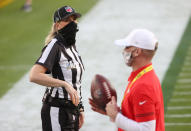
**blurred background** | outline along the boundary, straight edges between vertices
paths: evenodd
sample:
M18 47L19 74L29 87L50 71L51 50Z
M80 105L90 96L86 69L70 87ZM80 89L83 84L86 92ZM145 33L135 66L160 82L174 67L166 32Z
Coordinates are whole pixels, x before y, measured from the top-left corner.
M0 0L0 92L0 131L11 131L15 130L24 131L41 131L41 125L40 114L42 94L44 93L45 87L30 83L28 79L28 72L39 56L42 48L44 47L44 40L49 31L53 21L53 14L55 10L64 5L70 5L83 15L79 22L79 31L77 37L77 47L83 59L86 69L82 83L83 99L85 107L85 123L81 131L116 131L116 126L110 122L108 117L103 116L91 111L88 101L88 97L90 97L90 86L92 78L96 74L101 74L108 78L117 91L118 97L118 105L121 105L122 96L127 84L128 77L132 70L125 66L121 53L122 48L114 46L114 40L124 38L133 28L146 28L154 32L159 40L159 49L153 60L154 67L160 79L163 89L165 108L165 122L167 131L177 131L182 130L187 131L191 131L191 22L190 18L191 12L191 0L141 0L143 1L135 0L64 0L60 1L46 0L33 0L30 6L24 7L26 0Z

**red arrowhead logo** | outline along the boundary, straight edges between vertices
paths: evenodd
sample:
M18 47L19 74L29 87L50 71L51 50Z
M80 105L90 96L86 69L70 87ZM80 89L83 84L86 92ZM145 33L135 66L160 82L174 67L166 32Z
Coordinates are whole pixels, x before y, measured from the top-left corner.
M72 8L68 7L67 7L64 9L68 12L72 12L73 11Z

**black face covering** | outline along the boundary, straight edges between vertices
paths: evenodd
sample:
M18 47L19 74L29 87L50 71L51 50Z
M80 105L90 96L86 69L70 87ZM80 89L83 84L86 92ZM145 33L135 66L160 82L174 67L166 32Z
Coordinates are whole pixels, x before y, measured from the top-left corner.
M64 42L63 44L66 46L70 46L75 44L76 40L75 41L76 33L77 31L78 33L77 23L73 22L71 22L63 28L58 31L58 33L62 38Z

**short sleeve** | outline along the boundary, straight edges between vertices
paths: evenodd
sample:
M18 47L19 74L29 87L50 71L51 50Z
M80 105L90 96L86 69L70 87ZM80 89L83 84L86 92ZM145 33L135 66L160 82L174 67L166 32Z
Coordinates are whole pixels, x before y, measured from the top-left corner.
M133 103L134 107L133 107L135 119L138 122L143 122L152 120L156 119L155 116L155 109L154 94L152 88L147 85L139 85L142 87L140 88L136 91L136 93L133 98Z
M53 39L48 45L43 48L42 53L38 60L37 59L36 64L40 64L41 65L48 69L47 73L51 73L52 71L52 69L55 63L58 59L58 54L59 52L58 47L56 43L56 39Z

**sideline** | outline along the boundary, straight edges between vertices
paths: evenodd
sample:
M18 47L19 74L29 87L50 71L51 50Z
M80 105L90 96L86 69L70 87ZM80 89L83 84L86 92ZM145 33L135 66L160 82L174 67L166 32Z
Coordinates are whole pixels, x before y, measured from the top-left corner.
M191 123L165 123L165 126L191 126Z
M114 40L125 37L133 28L147 28L154 32L160 41L159 45L159 49L154 59L153 63L155 70L159 76L161 82L183 33L189 18L191 2L190 0L159 0L161 1L145 0L140 1L132 0L121 0L120 2L116 0L101 0L85 17L83 17L79 24L80 30L78 36L77 44L79 51L83 58L86 69L82 83L83 98L86 112L85 123L81 131L103 131L115 131L116 129L115 125L110 122L108 118L92 112L88 103L87 98L90 97L90 84L94 75L98 73L103 74L112 82L113 86L117 89L117 93L120 94L123 92L126 85L128 76L131 70L125 66L121 53L122 49L117 47L113 44ZM28 82L28 73L20 80L14 86L0 101L0 125L0 130L13 131L11 130L28 131L41 131L41 126L40 117L41 99L45 88ZM122 95L118 95L118 104L119 106L122 99ZM10 108L10 104L13 108Z

